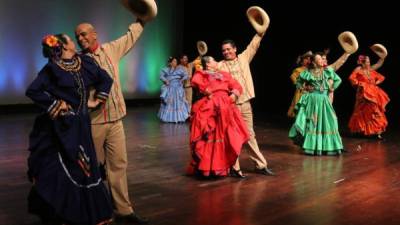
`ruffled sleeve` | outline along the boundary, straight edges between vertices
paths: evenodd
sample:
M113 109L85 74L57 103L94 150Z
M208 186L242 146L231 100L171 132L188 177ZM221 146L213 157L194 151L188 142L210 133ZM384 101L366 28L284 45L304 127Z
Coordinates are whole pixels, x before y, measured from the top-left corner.
M206 79L206 74L201 71L198 71L193 75L191 83L193 87L197 87L201 93L205 93L205 92L208 87L208 83L209 85L208 79Z
M306 71L301 72L297 79L296 84L296 88L298 89L302 89L304 87L305 83L310 81L314 78L313 77L310 71L308 70L304 70Z
M339 76L338 73L337 75L333 68L327 67L324 71L325 74L324 74L327 78L327 80L332 80L333 82L332 87L333 89L337 89L337 87L341 84L342 80Z
M356 68L351 74L348 79L349 79L350 82L352 86L356 87L358 86L360 81L359 80L358 78L359 74L359 68Z

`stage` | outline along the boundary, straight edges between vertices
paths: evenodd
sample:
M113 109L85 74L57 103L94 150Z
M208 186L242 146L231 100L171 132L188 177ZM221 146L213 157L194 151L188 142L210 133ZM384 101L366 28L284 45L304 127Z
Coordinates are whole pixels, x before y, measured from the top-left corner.
M173 124L160 123L156 116L159 105L155 104L150 106L132 107L128 108L128 115L124 120L127 142L129 164L128 175L130 196L138 213L149 218L152 225L328 225L350 224L355 225L400 225L400 152L399 131L390 130L386 133L384 142L373 139L349 137L346 133L345 121L341 121L341 129L344 135L343 140L347 152L340 156L325 156L319 157L303 155L299 148L293 144L287 136L290 123L280 117L266 116L260 113L255 113L255 129L259 145L271 168L278 174L274 177L253 173L254 168L245 150L241 157L242 168L248 179L228 178L206 180L184 175L190 156L188 142L189 123ZM26 175L28 138L35 115L27 112L0 116L0 224L15 225L32 225L39 224L38 218L27 213L27 196L30 186Z

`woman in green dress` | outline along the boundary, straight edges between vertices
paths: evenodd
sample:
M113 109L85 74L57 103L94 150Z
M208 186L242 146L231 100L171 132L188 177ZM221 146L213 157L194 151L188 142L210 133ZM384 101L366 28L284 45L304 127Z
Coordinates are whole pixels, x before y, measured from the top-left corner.
M312 63L308 70L303 71L297 80L296 87L304 92L296 106L296 119L289 132L289 137L294 140L294 143L302 147L306 154L315 155L337 155L341 154L343 150L343 146L340 134L339 134L337 118L331 102L329 100L329 95L342 83L340 78L331 67L324 68L324 65L321 53L315 53L312 58Z

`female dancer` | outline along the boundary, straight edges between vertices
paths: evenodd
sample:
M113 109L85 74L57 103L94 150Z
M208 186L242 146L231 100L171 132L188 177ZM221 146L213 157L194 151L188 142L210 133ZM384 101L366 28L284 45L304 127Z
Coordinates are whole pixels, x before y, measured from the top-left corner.
M358 62L359 66L352 73L349 78L350 83L357 89L356 100L354 110L348 125L351 133L359 133L366 136L376 135L378 139L382 139L381 133L385 131L388 122L385 115L385 107L390 100L386 93L382 89L377 86L384 81L385 77L375 70L376 64L374 66L370 66L370 60L368 56L364 55L359 55Z
M204 70L197 71L192 78L192 85L205 95L193 105L192 110L191 121L190 144L192 156L192 161L188 169L188 174L199 174L205 176L225 176L231 173L241 174L241 171L230 169L236 161L240 153L243 144L249 139L249 135L246 124L243 120L240 112L236 106L235 101L242 92L242 87L229 73L217 70L217 63L211 56L202 56L202 63Z
M312 58L312 63L309 69L301 73L297 81L297 88L305 90L296 106L297 114L295 121L289 132L289 137L293 139L295 143L301 146L306 154L317 155L336 155L341 154L343 147L341 137L339 133L337 118L334 110L329 98L329 93L331 93L340 85L341 80L331 67L324 68L324 63L322 57L322 53L315 53Z
M168 66L162 69L160 75L160 79L164 84L161 89L161 105L158 114L158 116L162 122L185 122L189 115L190 108L188 103L185 98L185 93L183 85L184 80L188 79L188 75L186 71L182 66L178 66L177 58L171 56L168 60Z
M36 119L30 137L29 147L30 153L28 160L28 175L33 185L28 198L29 211L39 216L44 224L59 225L63 224L74 225L90 225L107 224L112 218L112 207L110 197L100 175L90 128L90 120L87 107L100 107L107 97L111 87L112 81L108 74L103 70L88 56L80 56L76 54L74 42L65 34L44 36L42 43L43 53L49 60L26 91L26 95L41 108L42 113ZM90 86L96 90L95 98L88 102Z

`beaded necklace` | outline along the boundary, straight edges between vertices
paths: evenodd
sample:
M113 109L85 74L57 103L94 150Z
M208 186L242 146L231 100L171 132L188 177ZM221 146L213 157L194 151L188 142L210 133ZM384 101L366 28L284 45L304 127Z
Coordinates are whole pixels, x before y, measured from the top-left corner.
M317 87L321 92L324 91L325 87L324 89L324 74L323 69L314 69L312 72L312 74L316 81L316 85Z
M73 57L71 62L67 62L61 59L53 61L62 69L69 72L78 72L80 70L81 66L81 61L80 57L75 57L77 56Z
M75 84L79 87L76 90L76 91L80 97L80 102L78 108L76 112L78 113L83 109L85 113L87 108L88 107L84 107L84 103L86 102L86 98L87 94L85 88L84 82L82 76L80 72L81 66L81 58L76 56L71 59L73 60L69 62L61 59L59 60L54 60L54 61L59 67L65 71L69 72L72 76L74 80Z

